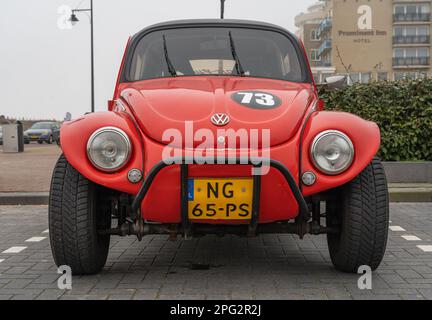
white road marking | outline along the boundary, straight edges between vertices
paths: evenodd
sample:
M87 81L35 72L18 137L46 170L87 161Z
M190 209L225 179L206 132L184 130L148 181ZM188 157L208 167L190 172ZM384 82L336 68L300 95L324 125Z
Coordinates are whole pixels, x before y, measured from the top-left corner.
M47 238L45 237L32 237L24 241L27 242L39 242Z
M47 229L42 232L43 233L49 233L49 229Z
M15 246L17 247L12 247L2 252L3 253L18 253L26 249L28 247L20 246Z
M388 228L392 231L399 231L397 232L402 231L406 231L406 230L399 226L391 226Z
M421 239L416 236L412 235L402 235L401 237L408 241L421 241Z
M0 263L4 261L4 259L0 259Z
M432 252L432 245L417 245L418 248L425 252Z

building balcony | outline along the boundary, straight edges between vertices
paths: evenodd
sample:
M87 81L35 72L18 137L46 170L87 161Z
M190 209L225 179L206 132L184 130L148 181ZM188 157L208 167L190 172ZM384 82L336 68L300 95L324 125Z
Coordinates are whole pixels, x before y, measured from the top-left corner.
M331 50L332 46L332 41L330 39L324 40L318 50L318 56L321 56L329 50Z
M332 26L332 20L329 18L325 18L320 24L317 30L317 36L320 37L325 31L329 30Z
M398 44L430 44L430 36L428 35L423 35L421 36L394 36L393 39L393 44L397 45Z
M418 66L428 67L430 64L430 58L428 57L406 57L404 58L393 58L393 67L420 67Z
M396 22L427 22L431 21L431 14L429 13L405 13L403 14L394 14L393 17L393 21Z

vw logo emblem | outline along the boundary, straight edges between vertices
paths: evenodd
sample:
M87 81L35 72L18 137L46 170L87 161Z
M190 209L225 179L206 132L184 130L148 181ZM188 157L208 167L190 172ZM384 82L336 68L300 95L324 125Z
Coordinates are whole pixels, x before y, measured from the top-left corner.
M228 124L230 120L229 116L227 114L223 113L216 113L218 114L214 114L211 118L211 121L214 125L219 126L223 126Z

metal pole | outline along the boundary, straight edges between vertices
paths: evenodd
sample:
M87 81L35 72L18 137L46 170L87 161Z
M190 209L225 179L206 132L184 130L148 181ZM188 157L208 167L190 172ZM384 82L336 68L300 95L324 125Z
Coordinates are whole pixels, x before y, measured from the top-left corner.
M224 14L225 4L225 0L221 0L221 19L224 19Z
M93 0L90 0L90 13L91 37L91 113L95 112L95 101L94 82L94 50L93 31Z

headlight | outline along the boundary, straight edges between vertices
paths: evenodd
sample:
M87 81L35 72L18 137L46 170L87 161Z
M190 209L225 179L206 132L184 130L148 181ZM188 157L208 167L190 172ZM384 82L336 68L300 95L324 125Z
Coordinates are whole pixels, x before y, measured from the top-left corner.
M87 153L90 160L95 167L103 171L110 172L116 171L125 165L130 158L131 150L131 144L129 139L125 132L115 127L104 127L94 132L87 142Z
M317 135L313 141L311 148L311 157L316 167L324 173L331 175L336 175L346 170L352 163L354 156L354 148L352 142L347 135L339 131L333 130L324 131Z

